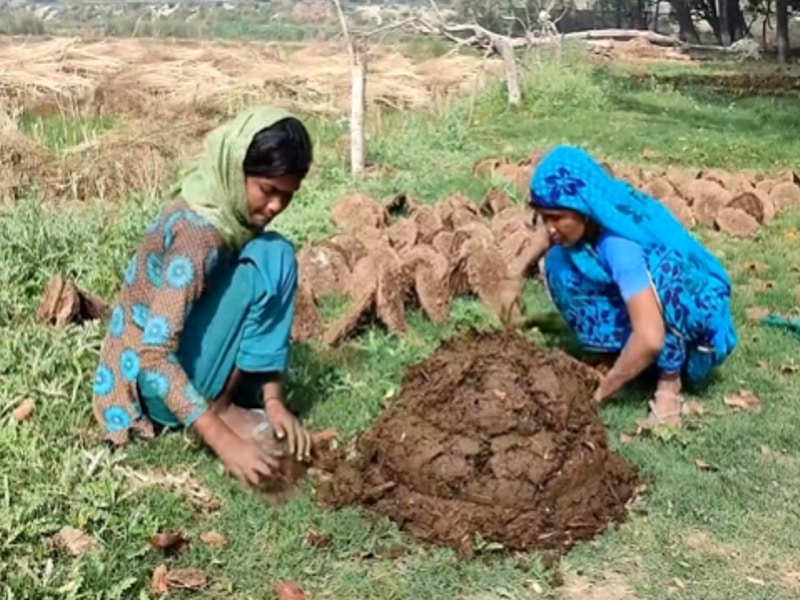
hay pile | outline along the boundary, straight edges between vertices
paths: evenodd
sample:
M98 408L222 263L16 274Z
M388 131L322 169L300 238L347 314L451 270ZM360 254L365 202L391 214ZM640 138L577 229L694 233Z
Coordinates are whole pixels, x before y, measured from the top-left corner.
M761 226L773 220L777 213L786 208L800 206L800 179L797 174L789 170L771 177L764 176L752 170L733 172L720 169L689 169L670 167L659 170L648 170L637 167L605 163L604 167L612 174L661 201L689 229L699 225L715 228L725 233L739 237L753 237ZM473 172L477 177L484 177L491 174L514 183L521 195L527 195L528 182L541 154L535 153L521 162L515 163L505 158L491 158L482 160L475 164Z
M447 320L452 299L462 294L474 294L504 320L519 316L522 285L535 257L533 230L528 225L532 219L528 208L516 206L501 190L491 189L480 208L462 196L455 196L434 205L422 205L402 195L386 208L363 194L348 194L333 206L333 219L343 232L335 237L305 246L298 255L300 279L293 339L298 340L320 337L333 346L353 333L365 319L374 315L392 332L406 331L406 305L418 306L431 321L441 323ZM319 310L321 298L342 295L349 297L348 309L340 318L326 327Z
M203 137L217 125L216 121L190 115L181 122L173 123L171 127L165 128L159 124L136 121L127 123L120 129L109 132L81 145L71 148L65 153L53 157L46 166L42 180L45 197L86 201L93 198L118 199L134 193L154 194L170 183L180 166L199 151Z
M86 201L98 198L113 200L124 198L134 193L155 194L171 182L179 167L199 151L203 137L217 124L216 120L189 115L181 121L172 123L167 129L160 123L137 120L127 122L118 129L101 134L83 143L60 152L49 149L23 134L14 123L8 122L0 130L0 202L18 199L33 185L46 200L71 200Z
M112 114L131 113L142 116L185 114L187 110L216 114L226 113L233 102L281 102L309 114L339 114L349 106L350 81L348 55L341 44L323 42L304 44L226 43L148 39L115 39L84 41L78 38L23 38L0 36L0 97L13 100L35 113L50 113L62 107ZM368 102L398 109L409 110L432 106L437 98L473 89L478 78L480 84L499 69L497 61L491 61L485 70L479 58L460 56L435 58L418 62L391 48L377 48L370 53Z
M207 131L244 105L260 102L277 103L305 114L339 115L348 107L350 79L347 53L342 46L331 43L297 44L221 43L143 39L114 39L87 42L76 38L21 38L0 36L0 102L5 107L0 113L12 111L39 118L57 115L122 117L120 126L63 152L55 152L22 134L17 128L18 114L0 116L0 201L17 198L33 183L46 199L86 200L95 198L118 199L137 192L153 193L167 184L186 159L194 155ZM462 92L486 81L494 66L484 69L478 59L464 56L444 57L418 62L393 49L378 48L370 57L369 102L396 109L416 109L434 104L437 98Z
M15 122L5 121L0 121L0 201L18 198L24 193L26 189L35 183L42 172L42 166L47 163L48 155L47 151L17 129Z

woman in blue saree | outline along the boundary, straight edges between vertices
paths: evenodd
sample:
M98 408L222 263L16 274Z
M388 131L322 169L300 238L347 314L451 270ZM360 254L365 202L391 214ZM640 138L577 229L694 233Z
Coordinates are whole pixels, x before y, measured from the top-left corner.
M658 201L608 174L587 152L572 146L558 146L545 155L533 174L530 185L531 205L544 223L548 238L543 270L550 297L582 346L589 351L620 355L595 392L595 400L602 402L654 364L658 372L658 385L650 405L653 424L681 425L682 377L694 383L703 380L732 353L738 341L730 309L731 282L722 264L705 248Z

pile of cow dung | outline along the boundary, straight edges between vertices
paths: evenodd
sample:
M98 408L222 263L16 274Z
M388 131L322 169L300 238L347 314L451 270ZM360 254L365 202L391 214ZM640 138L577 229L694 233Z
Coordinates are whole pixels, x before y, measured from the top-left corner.
M513 319L520 314L520 296L525 275L536 256L530 209L517 205L499 189L491 189L480 208L461 195L433 205L419 204L407 196L399 196L388 207L360 194L347 194L333 206L332 217L342 233L332 238L308 244L298 254L300 277L292 339L301 340L322 336L326 343L334 345L352 334L368 316L375 314L391 332L401 332L407 329L406 304L418 305L427 317L438 324L447 320L452 297L472 292L502 318ZM350 301L344 315L326 327L319 308L321 298L346 295Z
M648 170L632 166L618 165L602 162L609 173L661 201L683 225L690 229L698 225L715 228L725 233L739 237L753 237L761 224L769 223L782 209L800 206L800 177L790 170L769 178L752 170L731 172L720 169L694 169L671 167L658 170ZM517 164L504 158L490 158L479 161L473 168L474 176L483 177L490 174L514 182L520 194L526 195L531 174L538 163L541 153L535 153Z
M424 541L449 545L469 555L478 538L514 550L541 548L567 549L577 541L593 538L611 523L623 521L627 513L627 505L640 491L636 469L608 449L606 431L591 396L596 382L586 366L560 351L546 352L521 336L512 332L478 334L471 332L444 343L431 358L407 371L399 395L359 439L347 458L330 459L318 486L318 497L325 504L336 508L352 504L367 505Z

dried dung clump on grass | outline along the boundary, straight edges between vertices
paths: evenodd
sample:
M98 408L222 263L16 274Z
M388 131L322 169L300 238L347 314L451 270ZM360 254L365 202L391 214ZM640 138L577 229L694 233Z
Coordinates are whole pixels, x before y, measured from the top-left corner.
M305 246L298 255L300 279L293 338L297 340L322 337L327 344L337 344L353 333L369 316L376 316L390 331L401 332L407 329L406 306L418 306L428 318L437 323L447 321L451 301L456 296L472 293L485 303L502 319L512 319L520 315L520 297L525 276L534 261L534 233L530 226L530 210L516 205L500 190L492 189L480 207L459 195L433 205L420 204L406 196L399 196L387 208L367 196L355 193L344 196L333 206L332 217L343 233ZM349 299L349 306L340 318L326 328L319 306L325 296L343 296Z
M749 170L731 172L720 169L689 169L670 167L665 169L647 170L638 167L612 164L604 162L604 166L609 173L656 198L666 206L678 220L691 229L699 224L717 229L728 234L741 237L753 237L762 224L767 224L783 209L800 206L800 179L792 170L768 177ZM521 161L515 162L503 157L482 159L475 164L473 172L476 177L494 176L514 183L520 193L526 195L531 174L541 153L535 153Z
M595 383L586 366L559 351L547 352L514 333L468 334L446 342L431 358L407 371L399 397L381 414L374 426L357 440L354 458L341 459L319 483L319 497L325 504L337 507L358 503L372 507L418 538L470 552L477 536L510 549L550 548L567 549L577 541L590 539L610 524L625 520L627 503L637 494L638 475L634 468L608 449L606 430L591 399Z
M103 299L96 295L78 288L75 283L60 276L52 278L40 302L37 312L37 319L43 323L57 326L61 326L71 323L79 323L108 317L110 313L108 305Z

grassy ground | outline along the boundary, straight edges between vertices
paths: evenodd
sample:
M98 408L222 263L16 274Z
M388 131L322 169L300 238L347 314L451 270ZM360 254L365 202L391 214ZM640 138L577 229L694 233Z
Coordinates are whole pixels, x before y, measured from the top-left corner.
M613 444L651 479L651 491L625 525L571 552L561 563L569 586L554 588L537 555L512 557L490 554L466 564L448 550L420 547L388 523L354 509L333 513L316 507L310 492L280 508L267 506L222 476L215 461L178 433L112 458L96 442L90 408L91 375L105 326L50 328L36 324L35 309L44 286L52 274L65 274L106 297L114 294L143 227L158 208L152 199L135 198L121 205L49 210L33 199L10 208L0 220L0 463L0 584L4 598L146 598L152 570L165 559L148 549L148 537L162 531L181 531L195 542L168 565L201 568L215 583L197 598L265 598L278 579L298 579L313 598L414 599L602 598L599 592L567 592L576 577L611 576L638 598L786 600L800 595L800 520L796 500L800 491L800 467L795 440L800 378L792 366L798 343L791 335L747 323L745 309L758 304L786 313L794 307L800 255L795 254L798 215L785 214L751 242L732 242L708 231L700 234L723 258L736 280L735 308L742 344L700 400L706 412L671 440L636 439L621 445L619 435L645 413L644 397L632 395L603 409ZM461 190L478 200L487 184L473 181L468 173L475 158L501 153L523 155L536 146L563 141L580 143L612 160L644 163L643 152L653 162L776 170L791 165L800 152L800 115L790 102L707 99L651 88L628 88L623 82L576 65L568 68L539 67L527 78L525 107L508 111L500 89L489 91L473 106L463 103L439 114L386 117L375 124L369 140L371 159L391 168L386 178L367 181L362 187L381 198L407 189L430 202ZM306 418L314 428L337 427L346 438L367 427L380 410L384 396L397 387L404 368L430 353L440 339L470 324L491 322L484 309L468 302L457 302L449 326L437 329L414 316L412 333L401 340L375 329L337 354L299 345L294 354L292 398L314 403ZM277 225L299 244L329 231L328 210L334 199L351 184L338 140L343 132L337 125L313 123L320 160L305 190ZM96 540L92 549L76 558L49 550L44 540L66 526L78 528ZM204 513L197 508L205 502L185 486L146 485L161 468L177 475L190 473L221 506ZM733 414L722 402L725 394L751 389L762 401L762 412ZM35 400L35 416L20 426L12 425L11 410L26 397ZM208 530L222 533L230 542L220 549L203 545L197 538ZM331 544L320 550L307 542L309 532L330 536ZM526 300L531 307L544 307L541 291L531 284ZM402 558L387 558L385 550L400 542L410 549ZM716 470L698 470L697 459L709 462ZM125 471L136 470L142 477L131 481Z

